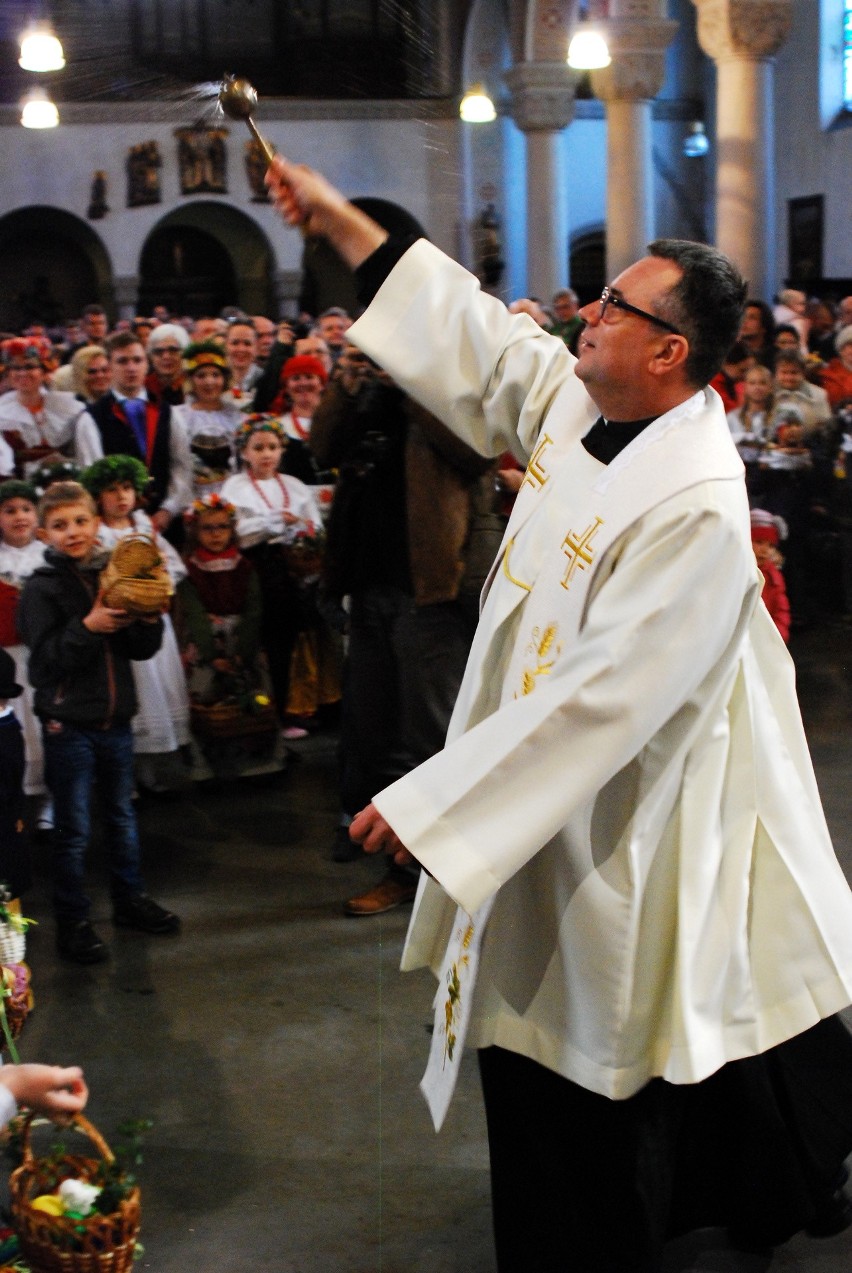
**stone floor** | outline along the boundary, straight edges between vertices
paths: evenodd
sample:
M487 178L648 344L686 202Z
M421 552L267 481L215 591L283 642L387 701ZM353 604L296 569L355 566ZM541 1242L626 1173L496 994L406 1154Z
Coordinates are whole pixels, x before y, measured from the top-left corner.
M493 1270L484 1121L473 1064L468 1060L443 1133L436 1137L417 1089L427 1050L432 984L428 975L399 975L397 965L407 913L360 921L343 917L339 903L377 878L377 862L334 865L327 854L335 819L333 738L325 736L304 743L302 760L287 777L261 786L232 785L192 791L185 799L143 801L140 812L151 892L183 915L185 932L178 939L153 939L111 930L102 874L93 858L95 920L113 947L109 965L85 970L56 962L44 883L27 898L26 910L43 922L29 944L37 1006L22 1039L22 1057L83 1063L92 1089L90 1116L107 1137L128 1116L152 1118L142 1170L144 1255L136 1267L170 1273L484 1273ZM810 632L795 643L800 690L826 808L844 868L852 872L852 674L849 631ZM851 1232L821 1243L798 1237L769 1259L735 1254L717 1232L704 1232L669 1246L665 1273L846 1273L852 1264Z

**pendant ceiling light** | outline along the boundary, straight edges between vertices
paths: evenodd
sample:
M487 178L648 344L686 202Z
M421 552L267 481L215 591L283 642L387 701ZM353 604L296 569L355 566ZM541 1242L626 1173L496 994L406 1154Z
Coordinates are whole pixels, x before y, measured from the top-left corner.
M21 37L19 65L25 70L38 73L44 73L60 70L66 65L62 45L48 24L40 23L28 28Z
M583 70L603 69L612 63L606 42L602 34L588 25L585 21L581 21L577 30L569 44L567 62L572 69Z
M25 127L35 129L43 129L55 127L59 124L59 116L57 107L42 89L32 89L22 100L21 105L22 109L21 124Z
M462 98L459 109L459 113L462 120L469 123L481 123L493 121L496 117L496 110L492 100L480 82L471 86Z

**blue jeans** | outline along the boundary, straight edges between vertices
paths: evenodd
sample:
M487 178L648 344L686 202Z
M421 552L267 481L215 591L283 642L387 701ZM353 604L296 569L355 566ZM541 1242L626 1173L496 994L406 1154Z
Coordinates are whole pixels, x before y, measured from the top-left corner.
M89 918L90 901L85 892L85 855L90 840L92 791L97 781L106 821L111 890L114 902L145 890L140 873L140 847L136 817L132 802L134 783L132 732L128 723L103 730L89 729L52 721L43 724L46 781L54 801L55 834L54 841L54 910L58 920L77 921Z

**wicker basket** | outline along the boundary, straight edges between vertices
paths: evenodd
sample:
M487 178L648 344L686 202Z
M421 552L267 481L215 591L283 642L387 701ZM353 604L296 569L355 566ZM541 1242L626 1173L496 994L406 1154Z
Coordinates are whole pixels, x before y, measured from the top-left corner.
M258 734L272 733L276 731L278 722L274 706L268 705L250 713L234 702L224 702L208 705L191 703L191 729L200 739L216 739L235 738Z
M31 1265L32 1273L127 1273L132 1267L141 1218L140 1191L135 1185L114 1213L107 1215L94 1213L82 1219L49 1215L31 1207L32 1200L42 1194L52 1192L63 1179L73 1178L93 1181L100 1165L100 1159L64 1154L57 1159L35 1160L30 1141L31 1115L24 1120L21 1139L23 1162L11 1175L9 1184L13 1224L18 1235L23 1259ZM88 1136L105 1162L113 1162L113 1155L97 1129L82 1115L76 1114L71 1123Z
M161 613L167 605L173 593L173 585L160 553L154 541L148 535L131 534L118 541L107 564L100 577L104 604L111 608L122 609L135 616L148 616Z
M0 922L0 965L19 964L24 961L26 949L26 934L16 929L10 924Z

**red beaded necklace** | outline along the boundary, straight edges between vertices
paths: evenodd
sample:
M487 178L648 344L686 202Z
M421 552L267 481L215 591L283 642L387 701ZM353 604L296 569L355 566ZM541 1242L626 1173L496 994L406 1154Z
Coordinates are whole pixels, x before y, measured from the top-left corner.
M282 493L282 509L287 510L290 506L290 499L289 494L280 474L277 472L273 475ZM273 505L260 485L251 472L249 472L248 477L253 487L268 508L273 509Z

